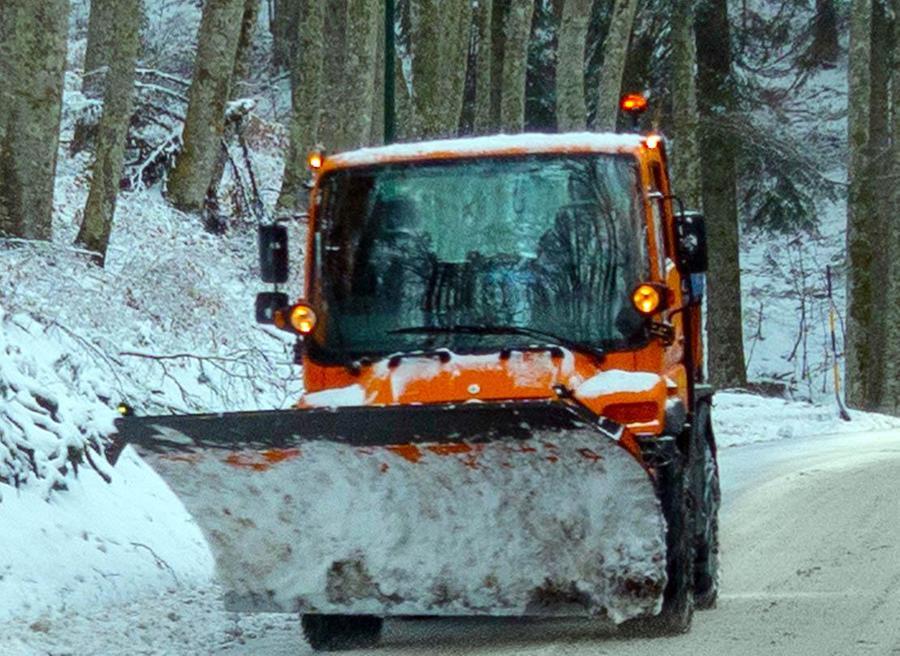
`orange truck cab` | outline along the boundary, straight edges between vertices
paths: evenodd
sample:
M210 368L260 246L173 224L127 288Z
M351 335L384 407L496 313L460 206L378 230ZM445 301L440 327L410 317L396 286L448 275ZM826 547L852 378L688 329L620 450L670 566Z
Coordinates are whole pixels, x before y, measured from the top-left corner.
M260 314L301 335L305 392L298 407L484 402L568 395L591 411L625 426L632 437L678 431L692 412L702 367L698 294L690 295L698 254L684 252L683 243L702 239L702 220L694 214L679 218L674 210L667 173L664 142L658 135L584 134L503 136L387 146L324 157L317 153L308 223L305 296L298 304L283 309L284 298L261 295Z

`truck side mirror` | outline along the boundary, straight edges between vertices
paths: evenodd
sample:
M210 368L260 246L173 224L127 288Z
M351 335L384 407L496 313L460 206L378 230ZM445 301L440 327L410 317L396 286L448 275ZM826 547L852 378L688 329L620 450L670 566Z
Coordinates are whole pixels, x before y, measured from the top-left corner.
M691 274L706 273L708 266L708 259L705 220L701 213L694 211L684 211L677 216L676 226L679 269L683 274Z
M288 295L281 292L262 292L257 295L255 305L255 314L257 322L263 324L274 324L274 317L277 310L287 307L290 303Z
M272 283L283 283L288 281L288 235L286 226L276 224L270 225L260 225L258 229L260 271L263 282Z

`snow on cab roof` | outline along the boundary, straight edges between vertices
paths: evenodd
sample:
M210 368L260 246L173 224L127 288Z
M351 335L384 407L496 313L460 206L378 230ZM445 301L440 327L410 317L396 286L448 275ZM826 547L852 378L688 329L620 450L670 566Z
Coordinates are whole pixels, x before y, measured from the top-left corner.
M397 144L379 147L359 149L331 155L327 158L328 168L367 165L386 162L428 159L441 159L482 155L503 155L572 152L583 153L597 152L610 153L629 153L641 147L645 136L632 133L628 134L581 132L577 133L551 134L532 133L508 135L504 134L471 138L438 140Z

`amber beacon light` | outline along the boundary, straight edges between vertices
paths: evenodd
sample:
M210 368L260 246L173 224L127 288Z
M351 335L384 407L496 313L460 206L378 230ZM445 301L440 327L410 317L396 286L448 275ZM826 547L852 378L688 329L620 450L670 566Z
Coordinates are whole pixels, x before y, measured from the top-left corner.
M634 115L644 113L649 106L645 97L639 94L624 94L620 100L620 108L623 112Z
M300 334L305 336L311 333L315 327L317 319L315 312L310 306L303 304L297 304L291 308L289 317L291 326Z
M301 302L288 307L277 309L274 314L273 322L276 327L282 330L295 333L306 336L312 333L316 326L317 320L317 316L313 308L305 303Z
M635 288L632 294L632 301L634 306L639 313L645 316L649 316L653 314L662 307L664 301L663 290L661 290L659 285L650 283L642 283Z

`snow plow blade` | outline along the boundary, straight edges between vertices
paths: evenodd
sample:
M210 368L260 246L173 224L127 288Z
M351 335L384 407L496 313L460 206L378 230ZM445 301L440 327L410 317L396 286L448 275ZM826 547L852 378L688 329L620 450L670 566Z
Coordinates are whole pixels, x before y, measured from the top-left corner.
M132 444L176 492L207 536L230 609L339 614L406 615L560 615L605 616L617 622L658 612L666 582L665 524L653 480L643 466L595 419L560 401L480 404L367 407L252 412L209 415L121 418L110 457L113 462L126 444Z

